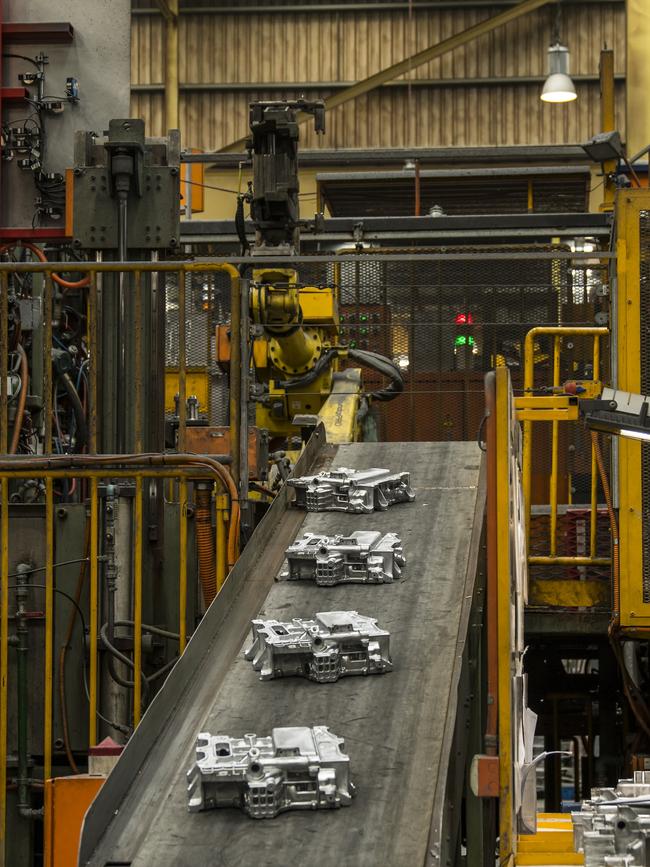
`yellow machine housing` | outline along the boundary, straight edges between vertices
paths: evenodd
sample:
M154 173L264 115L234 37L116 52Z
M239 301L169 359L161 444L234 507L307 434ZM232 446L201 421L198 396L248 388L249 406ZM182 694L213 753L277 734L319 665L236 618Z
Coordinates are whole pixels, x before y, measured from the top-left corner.
M332 393L333 377L338 365L335 359L311 382L300 384L302 378L311 371L326 352L338 343L338 303L334 287L300 286L296 271L292 269L268 268L254 270L250 290L250 307L252 322L263 327L263 335L254 339L252 358L257 380L269 388L264 400L257 405L256 426L267 429L272 437L285 437L296 434L300 428L292 422L297 415L317 415ZM288 383L293 379L298 380L294 389ZM354 402L354 413L358 406L358 393Z

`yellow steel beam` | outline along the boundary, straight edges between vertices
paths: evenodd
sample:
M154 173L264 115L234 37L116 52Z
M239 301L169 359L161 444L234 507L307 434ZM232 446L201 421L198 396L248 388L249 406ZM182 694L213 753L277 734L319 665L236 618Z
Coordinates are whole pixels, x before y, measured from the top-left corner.
M179 99L179 43L178 34L179 0L155 0L165 20L165 122L167 129L177 129L179 125L179 113L178 109Z
M576 421L579 417L578 406L573 406L566 409L550 409L546 410L540 409L525 409L517 410L517 419L522 422L562 421Z
M601 123L600 132L609 132L615 130L615 88L614 65L614 52L610 49L601 50L600 56L599 75L600 79ZM600 211L609 211L613 210L616 185L613 177L617 168L617 159L604 161L602 168L604 175L603 200L600 206Z
M1 280L0 295L0 345L3 349L0 353L0 453L7 453L9 441L8 434L8 354L6 350L8 346L8 324L9 320L8 309L8 272L0 275Z
M90 482L90 563L89 620L89 651L90 655L89 668L89 746L94 746L97 742L97 710L98 688L98 627L99 605L98 544L99 519L98 498L98 481L95 477Z
M650 192L646 190L626 190L616 194L618 302L617 306L618 388L635 393L641 393L641 328L648 323L641 323L641 212L650 209ZM618 437L619 493L620 497L619 520L620 555L620 623L623 628L650 627L650 603L643 601L643 517L642 444L629 438Z
M48 780L51 776L52 755L53 695L53 651L54 629L54 605L53 601L54 591L54 536L53 532L54 516L53 480L46 477L45 484L45 635L44 668L44 716L43 745L44 781Z
M216 496L216 566L217 592L221 589L227 574L227 562L226 529L228 510L228 499L227 494L223 493Z
M594 565L605 566L611 564L611 559L604 557L600 558L596 557L582 556L530 556L528 559L529 564L536 565L555 565L578 566Z
M187 619L187 479L182 479L179 484L179 650L182 655L186 645Z
M92 454L97 452L98 395L97 378L97 368L98 342L97 338L98 324L98 301L97 272L90 273L90 282L88 296L88 309L87 313L89 362L88 374L89 380L89 414L88 418L89 438L89 452Z
M501 367L495 370L496 386L496 440L497 552L497 638L498 660L498 737L499 771L499 862L504 863L515 851L512 778L513 737L512 728L512 676L511 669L512 651L511 618L512 583L510 545L511 484L510 480L511 440L510 417L510 375L507 368Z
M559 439L559 421L555 418L552 422L551 451L551 472L549 484L550 522L549 520L550 552L551 557L556 556L557 538L558 492ZM557 388L560 384L560 368L561 338L555 334L553 342L553 387Z
M0 480L0 867L5 867L6 841L7 745L8 681L8 630L9 626L8 611L9 600L8 591L9 561L9 523L8 519L9 503L8 479L4 477Z
M558 865L580 865L584 864L584 855L574 852L564 852L560 855L557 851L548 851L546 852L525 852L517 855L515 859L515 864L519 867L546 867L546 865L552 865L552 867L558 867Z
M178 422L178 451L185 451L186 413L186 387L187 365L186 338L186 320L187 316L186 305L186 283L184 270L179 270L177 277L178 283L178 335L178 383L179 405L178 411L179 417Z
M542 579L544 580L531 580L529 584L528 597L529 604L542 605L552 607L574 607L586 608L609 605L611 593L610 584L606 581L584 580Z
M138 725L141 717L142 661L142 587L143 547L143 479L141 475L137 475L136 480L134 512L134 575L133 588L134 610L133 643L134 652L133 659L134 666L133 673L133 720L134 728Z
M351 100L355 99L416 68L464 45L548 3L550 0L524 0L514 6L469 28L400 61L334 94L325 100L325 109L330 110ZM221 148L219 152L239 152L244 150L246 136ZM298 115L298 122L303 123L310 116L302 113Z

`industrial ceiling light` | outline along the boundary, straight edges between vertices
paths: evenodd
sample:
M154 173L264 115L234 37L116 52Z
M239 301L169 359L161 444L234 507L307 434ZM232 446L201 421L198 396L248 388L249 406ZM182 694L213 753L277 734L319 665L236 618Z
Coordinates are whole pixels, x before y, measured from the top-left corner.
M569 49L557 41L548 48L548 64L549 74L544 84L540 98L543 101L551 103L563 103L575 100L577 95L573 82L569 76Z
M569 75L569 62L570 56L568 47L562 44L560 38L562 19L562 2L558 0L553 28L552 42L548 50L548 70L549 74L544 84L540 97L542 101L552 103L563 103L575 100L577 96L575 87Z
M590 429L639 440L650 442L650 398L646 396L612 389L604 388L600 398L595 400L581 400L579 404L586 423Z

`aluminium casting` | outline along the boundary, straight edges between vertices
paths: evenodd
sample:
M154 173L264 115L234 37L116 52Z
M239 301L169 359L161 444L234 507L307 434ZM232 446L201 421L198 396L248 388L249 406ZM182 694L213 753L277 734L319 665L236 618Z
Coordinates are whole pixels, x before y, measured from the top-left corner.
M364 616L355 611L332 611L318 613L310 620L296 618L288 622L258 619L252 621L253 640L245 655L263 680L292 675L303 676L320 683L336 682L340 676L378 674L393 670L389 647L390 633L378 627L376 619Z
M620 780L615 788L593 788L591 799L583 802L581 811L572 813L574 837L574 847L577 852L584 852L584 867L650 867L650 771L635 771L633 779Z
M405 562L401 541L395 533L382 534L378 531L356 531L347 536L340 535L332 536L307 533L288 547L285 552L288 568L281 573L281 577L290 580L314 580L318 585L329 586L340 583L390 583L399 578Z
M339 511L357 513L368 513L378 510L384 510L397 503L414 501L415 497L410 485L410 476L408 472L392 473L387 469L373 468L366 470L357 470L346 468L338 468L316 474L288 480L287 484L294 488L296 494L295 505L308 511Z
M343 752L344 742L326 727L318 725L313 727L281 727L273 729L270 737L259 737L255 734L246 734L241 738L200 733L196 745L196 761L187 773L188 810L192 812L225 807L237 807L255 819L272 818L284 811L298 809L331 809L349 805L355 791L349 775L349 757Z

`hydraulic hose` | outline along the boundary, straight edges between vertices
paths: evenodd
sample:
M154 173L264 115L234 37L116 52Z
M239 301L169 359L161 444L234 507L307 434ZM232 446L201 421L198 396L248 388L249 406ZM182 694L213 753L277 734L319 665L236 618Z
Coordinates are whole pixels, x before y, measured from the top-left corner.
M19 241L12 243L3 245L0 249L0 254L16 246L20 246L33 252L40 262L45 263L49 261L41 249L35 245L25 241ZM90 274L77 281L68 281L51 271L52 280L63 288L71 289L84 287L90 285Z
M235 215L235 226L241 246L243 256L248 252L250 246L246 234L244 210L244 196L239 195L237 199L237 203Z
M211 521L211 493L210 488L197 483L195 495L195 510L194 519L200 578L205 606L209 606L216 596L217 590L214 538Z
M391 401L404 391L404 381L398 368L391 360L377 353L368 350L348 349L347 354L349 358L356 361L365 366L376 370L391 381L389 386L370 393L370 397L379 401ZM278 387L286 389L294 389L307 386L314 382L336 357L340 355L339 349L333 347L324 353L311 371L302 376L279 382Z
M98 467L181 467L196 467L209 471L222 482L230 497L231 505L231 519L229 523L228 546L228 567L232 568L238 556L238 550L240 526L240 513L238 492L232 477L226 468L214 458L206 455L167 453L145 453L141 454L107 455L70 455L22 456L0 459L0 470L37 469L44 470L48 469Z
M12 438L9 451L9 454L16 454L18 447L24 416L26 404L29 379L29 373L27 357L25 350L20 343L16 348L20 356L20 363L21 389L15 417Z
M348 357L367 367L374 369L392 381L388 387L371 392L370 396L375 400L382 401L391 401L404 391L404 382L401 373L395 364L387 358L371 351L355 349L348 349Z
M78 393L68 373L64 373L59 376L59 380L63 385L69 397L72 404L77 426L77 432L75 444L75 452L79 453L83 448L87 442L88 436L85 413Z

